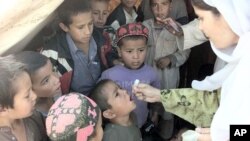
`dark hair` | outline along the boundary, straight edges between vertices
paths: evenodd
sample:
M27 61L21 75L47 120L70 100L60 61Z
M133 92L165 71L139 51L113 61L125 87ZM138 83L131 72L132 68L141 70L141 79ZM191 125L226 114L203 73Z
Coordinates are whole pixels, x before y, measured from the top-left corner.
M220 13L217 8L211 6L207 4L202 0L191 0L192 4L193 5L200 9L210 11L214 14L216 15L220 15Z
M99 81L96 85L91 91L89 95L90 98L95 101L100 108L101 109L101 113L102 113L106 110L111 108L112 106L106 101L108 101L107 97L103 92L103 88L109 83L114 83L112 80L108 79L102 79L104 80ZM109 119L105 118L102 114L103 126L104 127L109 121Z
M142 39L143 41L143 38L146 42L147 44L147 38L145 36L139 35L130 35L132 36L127 36L121 39L117 44L117 46L121 48L121 47L124 43L124 41L131 40L141 40Z
M17 92L17 91L14 84L16 79L22 74L25 72L27 73L25 67L25 66L23 63L19 62L11 55L4 57L0 57L0 81L0 110L2 110L4 108L13 108L14 104L14 97Z
M152 6L153 0L150 0L149 5L150 3L150 8ZM171 0L167 0L171 3L173 1Z
M91 8L89 0L64 0L64 1L58 9L58 14L59 22L62 22L64 25L69 26L72 22L72 16L74 16L80 13L84 13L92 11L91 10Z
M103 92L103 88L109 83L113 83L113 81L109 79L104 79L100 81L99 81L91 91L89 95L89 97L95 101L100 108L102 112L112 107L111 106L111 105L108 104L106 95Z
M14 55L16 59L17 60L25 64L28 72L30 75L34 75L36 72L38 70L47 64L47 63L49 59L45 56L39 53L40 52L30 51L25 51L18 53Z

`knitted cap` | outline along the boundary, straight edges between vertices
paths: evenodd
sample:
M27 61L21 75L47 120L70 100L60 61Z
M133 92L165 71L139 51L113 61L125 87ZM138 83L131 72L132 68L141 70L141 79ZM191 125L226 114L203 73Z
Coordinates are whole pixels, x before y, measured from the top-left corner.
M148 39L148 34L149 32L147 27L146 27L141 23L128 23L130 24L126 24L119 27L116 32L116 38L114 42L114 45L117 46L117 43L123 38L129 36L133 36L135 35L147 37L145 38Z
M46 120L46 125L47 133L51 140L61 140L69 138L71 136L76 135L76 141L87 141L89 136L93 134L99 118L100 110L96 103L88 97L78 93L69 93L71 94L64 95L59 98L52 106L49 111Z

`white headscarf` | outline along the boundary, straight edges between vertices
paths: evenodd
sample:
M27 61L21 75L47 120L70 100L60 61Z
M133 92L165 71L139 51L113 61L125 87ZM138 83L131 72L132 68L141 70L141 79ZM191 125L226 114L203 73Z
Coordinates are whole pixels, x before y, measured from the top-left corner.
M229 140L229 124L250 124L250 62L250 13L249 8L250 4L250 0L204 0L207 4L211 6L216 7L223 16L233 31L240 37L238 43L235 47L230 47L226 49L218 49L214 47L213 43L211 43L213 50L218 57L228 63L224 68L210 76L205 78L203 81L193 81L192 86L193 88L201 90L213 90L217 89L221 87L221 99L219 108L216 113L212 122L211 129L212 141L220 141Z

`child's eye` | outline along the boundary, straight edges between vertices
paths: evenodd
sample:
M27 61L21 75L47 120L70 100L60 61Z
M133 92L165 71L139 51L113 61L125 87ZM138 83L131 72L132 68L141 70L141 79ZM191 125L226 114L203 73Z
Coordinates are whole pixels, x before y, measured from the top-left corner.
M157 4L152 4L152 6L153 8L157 6Z
M132 51L125 51L128 53L132 53Z
M93 24L93 22L88 23L89 26L92 26Z
M108 12L104 12L106 13L103 13L103 15L108 15Z
M48 83L49 82L49 78L45 79L42 83L44 85Z
M81 26L79 27L77 28L79 29L83 29L85 27Z
M146 49L141 49L138 51L142 52Z

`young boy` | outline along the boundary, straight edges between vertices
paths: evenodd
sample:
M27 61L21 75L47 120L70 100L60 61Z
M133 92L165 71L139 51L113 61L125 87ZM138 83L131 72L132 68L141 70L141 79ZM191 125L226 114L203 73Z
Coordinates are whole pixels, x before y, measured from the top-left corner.
M106 79L100 81L93 90L92 92L91 90L90 96L100 107L101 108L104 119L108 120L108 122L105 126L104 132L103 141L141 141L141 136L139 128L135 125L132 113L136 106L133 100L126 90L120 88L116 83L111 80Z
M61 77L60 79L62 84L61 87L63 93L67 93L71 91L79 92L87 95L96 83L100 76L101 72L102 65L100 61L100 49L103 44L102 37L100 33L93 30L93 24L92 13L90 5L88 1L82 0L67 0L62 3L58 10L59 24L60 29L62 29L62 32L58 32L55 36L45 43L42 53L50 59L55 69Z
M101 141L103 136L102 121L100 108L98 106L93 100L84 95L77 93L69 93L69 94L61 96L52 106L49 111L48 117L46 119L46 127L48 135L52 141Z
M154 18L144 21L143 23L149 30L149 39L148 43L149 49L146 62L150 65L157 69L158 74L160 75L161 83L161 88L166 89L177 88L179 84L180 75L179 74L179 67L185 63L189 56L190 50L181 51L178 48L176 40L176 37L169 32L168 31L163 24L162 24L156 19L165 19L169 17L170 6L171 4L171 0L150 0L150 6L154 16ZM164 114L160 117L164 120L159 120L159 132L160 136L166 139L170 138L172 134L173 128L173 115L169 113L165 112L160 112Z
M97 30L101 33L102 33L105 43L103 44L105 44L101 49L101 60L105 67L105 68L109 68L117 64L120 64L121 62L118 56L116 48L113 47L112 44L113 39L115 34L115 30L110 26L105 26L106 21L109 14L109 0L91 0L91 4L93 20L94 25L96 30Z
M30 75L32 83L32 87L33 91L37 94L36 110L40 112L46 118L49 109L54 102L54 98L55 98L61 95L61 91L59 78L58 77L53 70L51 62L47 57L43 55L38 52L30 51L25 51L15 54L15 59L25 64L28 72Z
M138 16L136 12L136 8L135 5L137 0L129 0L131 1L125 0L121 0L121 2L112 12L108 17L106 24L106 25L110 25L116 30L121 26L125 24L136 22Z
M157 87L161 86L156 72L153 68L149 66L144 64L144 62L147 50L147 45L146 45L148 38L148 30L145 26L140 23L131 23L122 26L117 30L115 44L117 45L119 55L124 63L124 65L117 65L103 72L100 80L105 79L110 79L114 81L122 88L128 91L129 94L132 95L132 86L135 80L137 79L143 82L151 85ZM139 100L135 98L134 100L136 104L135 114L136 114L138 121L138 126L141 128L144 123L145 123L147 119L148 113L147 103Z
M35 93L34 93L32 89L32 85L30 77L25 68L25 65L19 62L12 56L8 56L4 57L0 57L0 81L1 79L0 88L0 141L11 141L15 140L22 141L46 141L47 139L45 128L43 124L43 119L40 113L34 111L37 97Z

